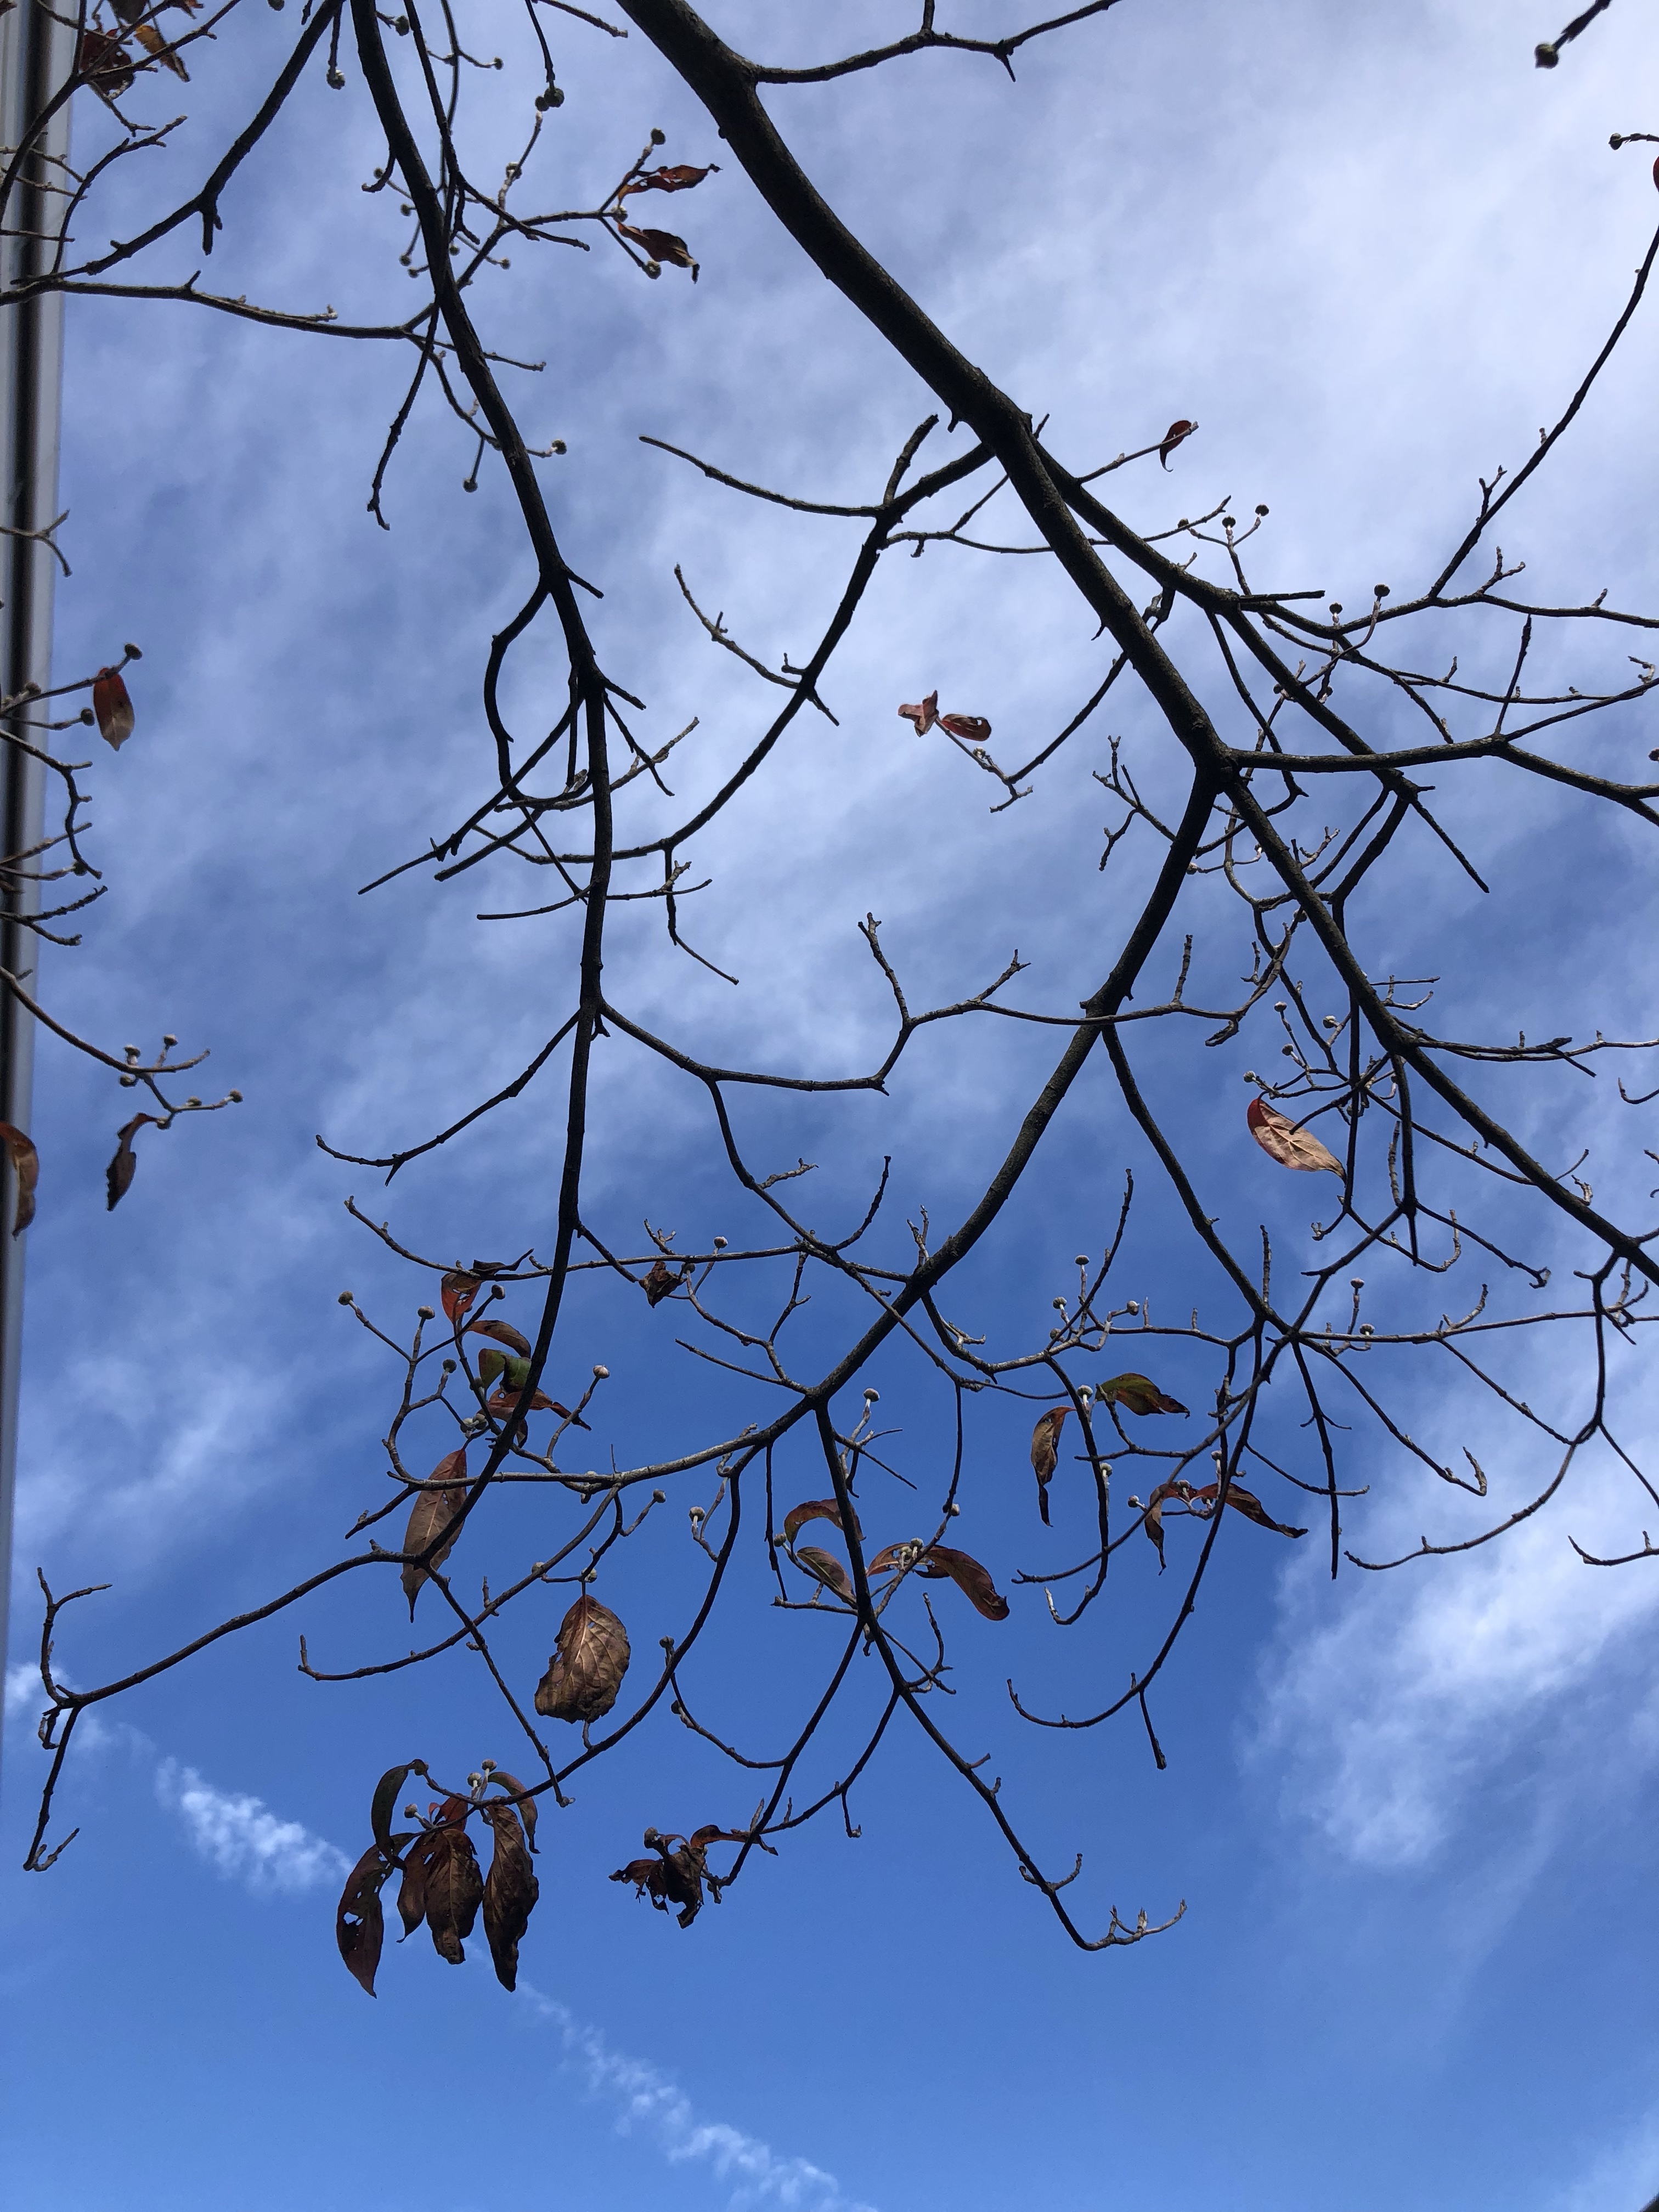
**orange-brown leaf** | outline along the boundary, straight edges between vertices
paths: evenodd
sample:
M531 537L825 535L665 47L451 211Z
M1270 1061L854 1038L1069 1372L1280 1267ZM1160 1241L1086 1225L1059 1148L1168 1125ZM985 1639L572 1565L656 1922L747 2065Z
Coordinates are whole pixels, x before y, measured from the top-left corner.
M35 1193L39 1175L39 1155L32 1139L9 1123L0 1121L0 1139L10 1158L16 1182L16 1194L12 1235L18 1236L28 1226L35 1213Z
M972 744L983 744L992 734L992 724L982 716L951 713L938 716L939 726L948 732Z
M508 1347L519 1356L527 1358L532 1353L532 1344L520 1331L504 1321L492 1317L471 1322L464 1333L483 1334Z
M718 172L720 165L712 163L701 168L687 165L666 165L630 179L624 185L619 196L623 198L635 192L654 190L667 192L675 192L692 188L709 174Z
M92 687L92 702L100 735L116 750L132 734L135 721L133 707L119 668L106 666L98 671Z
M947 1577L954 1581L983 1616L994 1621L1006 1619L1010 1610L1007 1601L996 1589L990 1573L980 1562L961 1551L937 1544L928 1547L918 1571L932 1579Z
M1155 1414L1186 1414L1189 1409L1164 1392L1146 1376L1130 1372L1107 1380L1098 1384L1097 1395L1099 1403L1119 1406L1141 1417Z
M456 1516L465 1499L466 1450L465 1446L447 1455L434 1469L429 1481L441 1486L422 1489L411 1508L403 1547L405 1557L401 1578L412 1622L419 1588L448 1556L459 1529L447 1535L424 1565L416 1559Z
M625 237L641 247L653 260L660 264L665 263L690 270L695 283L697 278L699 265L684 240L675 234L653 228L634 227L618 220L617 228Z
M614 1706L630 1659L630 1649L626 1629L617 1614L585 1592L569 1607L558 1631L557 1645L534 1698L535 1710L544 1716L577 1723L600 1718Z
M160 61L181 79L188 82L188 72L175 50L151 22L140 21L132 27L134 34L153 58Z
M792 1547L801 1527L814 1519L827 1519L845 1531L837 1502L834 1498L803 1502L792 1508L786 1516L783 1525L784 1541ZM854 1513L854 1534L862 1541L862 1531Z
M1247 1123L1260 1146L1271 1157L1287 1168L1305 1171L1332 1170L1341 1179L1345 1174L1341 1164L1319 1138L1304 1127L1299 1127L1260 1097L1251 1099L1247 1109Z

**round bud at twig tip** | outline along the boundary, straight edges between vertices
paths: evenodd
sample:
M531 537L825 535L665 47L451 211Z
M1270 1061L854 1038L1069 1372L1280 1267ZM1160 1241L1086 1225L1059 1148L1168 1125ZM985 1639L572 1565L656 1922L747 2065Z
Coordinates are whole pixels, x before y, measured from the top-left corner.
M337 1303L343 1305L351 1305L354 1302L354 1294L348 1290L341 1292L338 1296Z
M594 1378L600 1381L609 1378L609 1369L602 1364L596 1364L593 1368L592 1371Z
M417 1308L417 1317L423 1321L434 1319L434 1310L427 1305L423 1304Z

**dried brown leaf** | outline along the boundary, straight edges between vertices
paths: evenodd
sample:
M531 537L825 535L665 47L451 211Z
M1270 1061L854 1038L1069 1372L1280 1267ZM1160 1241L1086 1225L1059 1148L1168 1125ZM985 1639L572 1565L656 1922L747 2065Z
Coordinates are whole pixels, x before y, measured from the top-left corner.
M654 190L671 193L690 189L711 173L717 173L720 165L713 163L701 168L682 164L664 166L628 181L623 187L619 198L638 191Z
M1235 1481L1229 1485L1226 1503L1257 1525L1290 1538L1297 1538L1308 1533L1307 1529L1279 1523L1267 1511L1254 1493ZM1192 1503L1208 1504L1213 1510L1213 1503L1219 1492L1218 1480L1191 1492Z
M832 1498L803 1502L792 1508L786 1516L783 1525L784 1541L792 1547L801 1527L814 1519L826 1519L845 1531L837 1502ZM854 1513L854 1534L862 1541L862 1531Z
M1130 1371L1099 1383L1097 1394L1099 1403L1118 1406L1140 1417L1159 1414L1186 1414L1189 1409L1164 1392L1146 1376Z
M1158 447L1161 467L1167 470L1169 456L1175 449L1197 429L1198 426L1195 422L1180 418L1170 425Z
M536 1797L529 1794L526 1784L505 1770L496 1767L491 1772L491 1785L504 1790L524 1822L530 1851L533 1854L537 1850L536 1834L538 1810Z
M916 1571L929 1578L948 1577L954 1581L984 1618L999 1621L1009 1617L1008 1601L997 1591L989 1571L977 1560L963 1552L938 1544L928 1547Z
M1258 1144L1270 1157L1288 1168L1305 1171L1332 1170L1341 1179L1345 1174L1341 1164L1318 1137L1294 1122L1259 1097L1251 1100L1247 1109L1247 1124Z
M1039 1417L1034 1427L1030 1444L1030 1462L1037 1481L1040 1513L1045 1526L1051 1522L1046 1488L1056 1468L1058 1439L1069 1408L1062 1407L1049 1409Z
M483 1893L483 1880L471 1839L460 1826L447 1826L437 1831L429 1857L425 1886L425 1918L436 1952L452 1964L464 1964L464 1939L471 1934Z
M416 1558L455 1517L465 1500L466 1450L465 1445L440 1462L428 1480L441 1487L422 1489L412 1505L403 1546L405 1559L401 1577L412 1621L419 1589L432 1571L441 1566L452 1549L456 1531L443 1541L426 1564L419 1564Z
M792 1553L798 1565L850 1605L855 1602L854 1589L846 1567L833 1555L817 1547L804 1545Z
M17 1185L12 1235L18 1236L31 1224L35 1213L35 1194L39 1176L39 1155L33 1139L9 1122L0 1121L0 1140L9 1157Z
M982 716L951 713L941 714L938 717L939 726L953 735L972 744L983 744L992 734L992 724Z
M117 97L131 89L134 81L131 58L115 36L90 27L82 33L78 58L78 70L92 82L94 89L106 98Z
M156 1123L157 1117L142 1112L131 1118L118 1133L118 1150L106 1168L106 1210L112 1211L131 1186L136 1173L137 1159L133 1146L133 1139L138 1128L144 1125Z
M504 1321L490 1316L471 1323L463 1333L483 1334L508 1347L518 1355L527 1358L532 1354L533 1347L530 1340L518 1329Z
M690 270L695 283L698 276L699 265L683 239L672 234L653 228L636 228L619 220L617 226L622 234L642 248L652 259L659 264L665 264Z
M394 1868L377 1843L366 1851L347 1878L337 1911L337 1942L343 1963L368 1996L375 1996L374 1984L384 1941L384 1919L380 1891ZM410 1839L405 1835L392 1839L396 1850Z
M925 734L938 719L938 693L936 689L918 704L902 704L897 709L899 715L911 720L918 735Z
M649 1304L653 1308L669 1297L681 1279L678 1273L669 1268L665 1260L659 1257L641 1283Z
M510 1991L515 1988L519 1945L538 1895L539 1883L530 1864L524 1832L512 1806L487 1800L481 1808L493 1830L494 1846L489 1870L483 1885L483 1910L484 1929L498 1980Z
M600 1718L615 1705L629 1662L630 1650L625 1626L615 1613L585 1592L568 1609L560 1626L556 1650L534 1697L535 1710L544 1717L582 1723Z
M119 668L106 666L98 671L92 687L92 702L100 735L117 750L131 733L135 724L133 707Z
M188 82L188 72L177 52L152 23L140 21L133 26L133 33L152 58L160 61L181 79Z

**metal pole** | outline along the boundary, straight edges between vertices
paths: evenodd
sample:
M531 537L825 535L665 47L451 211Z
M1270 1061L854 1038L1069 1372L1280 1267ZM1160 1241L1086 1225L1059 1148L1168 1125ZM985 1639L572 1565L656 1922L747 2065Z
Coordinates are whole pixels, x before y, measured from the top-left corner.
M62 368L62 295L47 293L0 309L0 515L10 532L44 531L56 517ZM7 295L51 269L62 223L69 137L68 101L35 137L9 205L0 214L0 280ZM49 686L55 564L50 548L37 538L0 535L0 699L15 699L27 684ZM38 0L23 0L0 18L0 127L6 164L73 67L76 33ZM5 1650L9 1611L26 1241L9 1234L15 1184L8 1170L4 1223L0 1224L0 1652ZM24 854L41 840L44 770L14 747L3 744L0 762L0 861ZM33 1022L7 992L0 994L0 1117L27 1132L32 1111ZM0 877L0 964L21 977L36 967L35 939L15 915L39 908L39 885L26 878L39 864L23 861L25 874ZM9 715L6 726L24 732L25 713Z

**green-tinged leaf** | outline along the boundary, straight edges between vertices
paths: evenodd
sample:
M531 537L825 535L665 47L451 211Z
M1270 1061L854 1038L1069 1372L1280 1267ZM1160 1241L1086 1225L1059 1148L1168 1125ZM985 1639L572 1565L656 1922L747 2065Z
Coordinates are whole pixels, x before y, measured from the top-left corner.
M1097 1395L1100 1403L1119 1406L1139 1417L1155 1414L1187 1414L1188 1408L1166 1394L1146 1376L1130 1372L1103 1381L1097 1386Z

